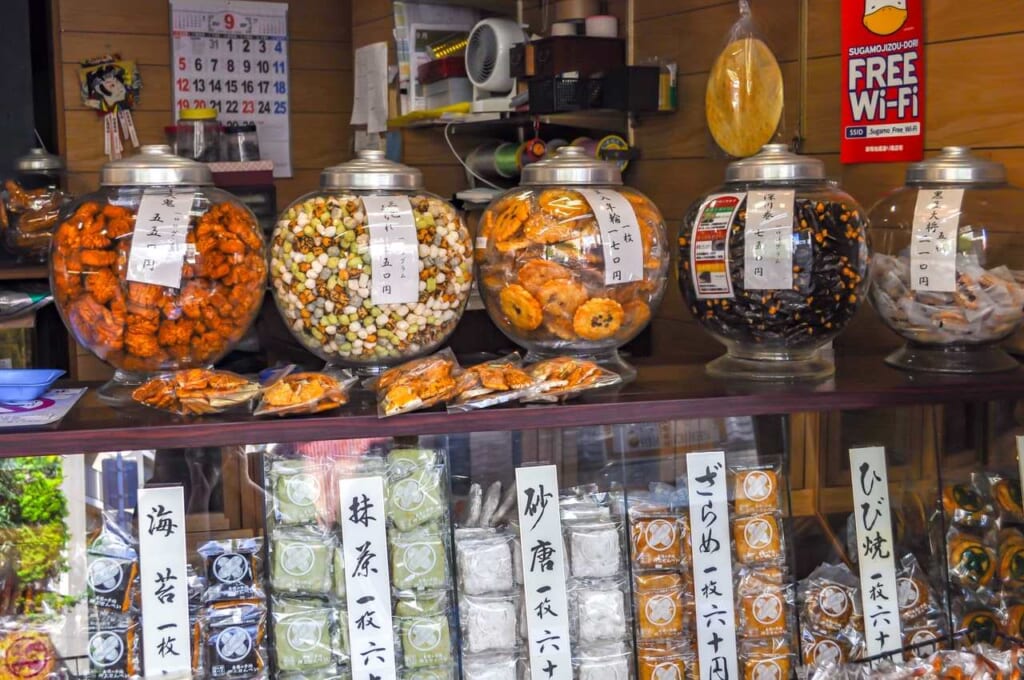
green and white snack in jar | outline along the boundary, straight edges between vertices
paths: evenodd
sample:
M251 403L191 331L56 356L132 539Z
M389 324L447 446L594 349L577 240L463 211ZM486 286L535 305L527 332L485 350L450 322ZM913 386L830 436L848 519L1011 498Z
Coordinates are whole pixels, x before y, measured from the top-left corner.
M325 170L321 177L321 190L302 197L289 206L280 217L272 239L271 275L276 303L288 327L303 346L330 363L367 368L385 367L432 352L446 341L461 318L472 287L472 247L470 234L458 212L444 200L423 190L421 173L413 168L385 160L379 151L362 151L357 159Z

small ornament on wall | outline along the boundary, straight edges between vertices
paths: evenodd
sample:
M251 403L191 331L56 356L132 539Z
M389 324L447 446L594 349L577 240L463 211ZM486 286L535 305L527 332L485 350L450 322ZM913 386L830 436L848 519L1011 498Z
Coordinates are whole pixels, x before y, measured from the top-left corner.
M103 119L104 133L104 150L109 159L121 158L124 149L123 140L130 141L133 147L138 147L139 143L131 112L139 100L142 83L135 61L123 60L116 54L82 61L79 70L79 78L83 103L90 108L96 109Z

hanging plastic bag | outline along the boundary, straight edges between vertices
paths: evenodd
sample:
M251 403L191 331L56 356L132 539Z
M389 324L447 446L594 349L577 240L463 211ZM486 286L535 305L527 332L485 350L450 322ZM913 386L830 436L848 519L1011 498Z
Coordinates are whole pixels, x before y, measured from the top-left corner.
M782 73L775 55L758 33L752 15L749 0L739 0L740 17L729 30L722 50L711 69L706 90L705 105L708 128L717 147L732 157L745 157L755 154L765 144L771 142L779 131L783 112L784 91Z

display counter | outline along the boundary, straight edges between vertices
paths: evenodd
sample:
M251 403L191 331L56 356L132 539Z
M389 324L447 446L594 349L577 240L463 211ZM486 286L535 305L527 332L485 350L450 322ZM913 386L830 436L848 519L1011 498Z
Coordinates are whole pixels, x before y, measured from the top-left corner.
M267 419L228 415L179 419L138 405L110 407L90 391L57 428L0 433L0 578L6 598L0 600L0 662L21 678L68 676L123 680L165 669L206 677L506 679L547 677L542 664L567 665L563 679L604 680L687 678L716 658L707 640L730 629L736 650L720 657L734 678L784 678L811 666L824 676L883 650L899 656L986 640L1011 649L1021 632L1024 538L1015 435L1024 431L1022 371L988 376L918 376L887 367L877 356L838 356L835 378L820 384L741 385L707 378L703 366L639 363L636 382L569 402L450 413L436 410L378 419L372 394L356 391L339 410L305 418ZM703 508L704 485L715 486L716 520ZM704 616L719 605L731 625L718 629ZM871 593L892 597L893 606L873 613ZM713 584L704 578L712 567L731 576ZM889 584L865 584L877 565ZM537 620L549 608L564 618ZM558 634L559 650L542 639Z

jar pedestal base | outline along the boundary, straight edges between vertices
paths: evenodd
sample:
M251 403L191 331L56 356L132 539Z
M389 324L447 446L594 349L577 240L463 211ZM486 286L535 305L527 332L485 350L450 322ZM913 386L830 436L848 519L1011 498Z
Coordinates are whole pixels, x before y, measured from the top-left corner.
M724 355L708 363L705 369L710 376L723 379L765 382L777 382L818 381L828 379L834 375L835 367L831 352L824 350L804 352L789 352L739 353L731 350Z
M114 377L97 390L97 396L103 402L111 406L122 406L133 403L132 392L152 376L145 373L134 373L120 370L116 370Z
M968 348L943 348L925 347L908 343L886 357L885 362L891 366L904 370L961 374L968 373L992 373L1015 370L1020 364L998 345L987 345Z
M617 350L595 353L563 352L546 352L534 350L529 350L524 359L524 364L530 364L561 356L569 356L591 361L604 368L620 375L623 385L636 379L637 373L636 368L624 360Z

